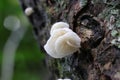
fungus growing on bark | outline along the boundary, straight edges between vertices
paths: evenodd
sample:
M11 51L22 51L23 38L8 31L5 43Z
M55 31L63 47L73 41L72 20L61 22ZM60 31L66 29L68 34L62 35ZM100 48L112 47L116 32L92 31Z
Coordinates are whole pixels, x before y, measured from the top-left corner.
M29 7L25 9L25 14L28 16L30 16L34 11L32 7Z
M80 48L80 44L81 40L79 36L74 32L70 29L69 30L68 25L66 29L66 25L67 23L64 24L64 22L60 22L59 25L55 25L55 26L53 25L51 29L52 30L51 32L52 34L45 45L44 48L48 54L52 57L57 58L62 58L68 55L72 54L78 50Z

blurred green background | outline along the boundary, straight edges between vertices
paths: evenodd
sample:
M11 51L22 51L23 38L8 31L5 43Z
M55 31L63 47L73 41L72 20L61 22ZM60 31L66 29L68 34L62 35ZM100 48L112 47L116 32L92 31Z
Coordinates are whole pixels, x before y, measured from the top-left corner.
M20 25L23 27L27 27L27 30L24 35L21 41L20 42L18 47L15 53L15 63L14 68L13 79L11 80L42 80L42 72L44 72L43 59L44 61L44 55L42 54L45 54L41 52L34 37L32 33L32 26L24 15L21 8L19 4L19 1L17 0L0 0L0 76L1 74L1 70L3 55L3 50L6 43L8 39L12 32L12 31L6 28L5 27L4 22L5 24L5 19L10 16L14 16L15 17L20 21Z

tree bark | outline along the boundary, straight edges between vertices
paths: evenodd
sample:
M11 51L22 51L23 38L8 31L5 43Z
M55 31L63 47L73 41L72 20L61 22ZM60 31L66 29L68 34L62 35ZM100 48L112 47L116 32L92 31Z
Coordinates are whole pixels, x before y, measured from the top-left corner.
M120 29L120 1L118 0L20 0L20 3L22 7L23 11L25 11L28 7L32 7L32 8L34 12L30 15L28 17L30 21L33 25L34 34L40 48L44 51L43 47L50 35L49 32L52 24L59 21L63 21L68 23L70 24L70 28L80 36L82 41L81 44L80 52L77 52L72 55L66 57L61 59L56 59L49 57L51 56L46 55L46 61L47 67L51 70L52 74L52 79L49 80L55 80L59 78L69 78L72 80L120 80Z

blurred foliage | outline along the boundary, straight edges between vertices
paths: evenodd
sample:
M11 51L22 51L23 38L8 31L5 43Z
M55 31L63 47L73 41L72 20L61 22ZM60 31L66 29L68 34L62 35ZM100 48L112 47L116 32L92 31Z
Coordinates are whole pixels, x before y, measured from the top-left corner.
M36 41L35 41L34 37L32 33L32 28L31 26L24 15L20 6L19 5L19 1L17 0L0 0L0 73L1 71L2 54L2 53L4 46L7 40L11 33L11 31L7 30L4 26L3 24L5 19L7 16L11 16L11 15L15 16L19 18L21 22L21 25L25 27L28 27L28 29L23 38L17 50L15 58L15 62L14 73L13 80L41 80L41 76L40 75L42 74L41 70L42 72L44 67L43 64L44 56L42 52L40 51Z

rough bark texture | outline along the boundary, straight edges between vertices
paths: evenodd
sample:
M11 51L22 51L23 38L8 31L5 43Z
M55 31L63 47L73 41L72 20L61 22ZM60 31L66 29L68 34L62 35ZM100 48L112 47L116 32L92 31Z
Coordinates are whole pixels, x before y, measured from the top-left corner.
M41 49L44 50L43 47L49 37L49 31L51 27L52 24L58 21L64 21L70 24L70 28L79 35L82 39L81 47L79 52L74 53L74 54L61 59L54 59L49 56L46 57L46 61L47 65L51 71L52 73L52 79L49 80L55 80L58 78L69 78L73 80L120 80L120 1L118 0L20 0L21 5L23 9L24 12L27 7L32 7L34 11L34 13L33 13L29 16L28 17L30 21L33 25L33 29L34 31L35 37L39 44Z

